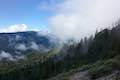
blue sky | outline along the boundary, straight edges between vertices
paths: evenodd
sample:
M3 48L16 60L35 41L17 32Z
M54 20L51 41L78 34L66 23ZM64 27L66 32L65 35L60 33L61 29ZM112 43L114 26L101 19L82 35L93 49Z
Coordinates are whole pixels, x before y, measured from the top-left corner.
M30 30L48 30L58 36L62 38L72 38L79 39L90 35L95 33L95 32L97 28L98 31L108 27L117 22L120 18L120 0L0 0L0 32L16 32Z
M53 11L40 9L40 7L45 6L44 4L50 5L54 5L53 2L54 2L56 1L55 0L5 0L0 0L0 28L7 27L11 25L18 24L25 24L29 25L29 29L35 28L40 29L45 28L49 28L48 22L48 18L56 14ZM57 2L58 4L59 2L60 0L59 1L58 0L56 0Z

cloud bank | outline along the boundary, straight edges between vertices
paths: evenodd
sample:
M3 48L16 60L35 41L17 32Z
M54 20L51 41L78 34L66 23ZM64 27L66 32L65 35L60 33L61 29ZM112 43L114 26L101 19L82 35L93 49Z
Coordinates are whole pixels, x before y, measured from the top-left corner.
M18 55L14 56L7 52L3 51L1 51L0 56L0 61L4 59L12 61L16 61L22 59L23 60L27 58L23 55Z
M39 47L35 42L31 42L31 44L30 48L35 50L39 50Z
M16 45L16 49L24 51L28 49L25 44L21 44L23 43Z
M54 9L55 9L59 6L59 2L60 3L64 0L50 0L44 1L45 0L41 1L41 2L37 7L37 9L42 11L49 12L54 11Z
M103 29L107 27L111 27L109 26L119 20L120 16L120 0L64 0L64 2L58 5L60 6L55 10L57 12L56 15L51 17L50 20L51 30L57 35L61 38L64 39L72 38L77 39L77 40L86 36L90 36L92 34L97 30L95 29Z
M12 55L11 54L4 51L3 50L0 54L0 60L5 59L3 58L13 61L14 60Z
M16 32L20 32L27 31L28 27L26 24L14 24L16 25L12 25L7 28L0 29L0 32L9 33Z

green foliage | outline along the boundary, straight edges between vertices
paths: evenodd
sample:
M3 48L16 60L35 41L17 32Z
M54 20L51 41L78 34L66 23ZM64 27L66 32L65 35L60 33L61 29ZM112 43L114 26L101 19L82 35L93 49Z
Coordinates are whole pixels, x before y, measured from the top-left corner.
M58 75L56 79L55 77L50 80L66 80L69 78L66 76L71 76L69 75L73 74L78 71L82 71L89 70L90 75L91 73L92 78L96 78L101 76L109 74L111 72L116 69L120 69L120 36L117 34L120 32L119 28L114 28L111 30L106 29L98 33L96 33L94 39L92 36L89 38L85 38L80 41L80 42L70 45L65 45L58 53L58 50L54 50L47 53L42 54L32 52L27 55L27 60L23 60L15 62L8 62L4 61L0 63L0 80L45 80L51 77ZM59 75L57 74L61 74Z
M112 71L112 68L109 66L105 65L101 65L99 66L97 65L95 66L89 70L90 75L92 75L92 78L96 78L106 75Z
M118 57L115 57L112 59L100 61L96 62L89 70L89 72L92 77L93 78L97 78L103 76L104 76L111 73L111 72L115 70L119 70L120 68L120 56L116 56Z

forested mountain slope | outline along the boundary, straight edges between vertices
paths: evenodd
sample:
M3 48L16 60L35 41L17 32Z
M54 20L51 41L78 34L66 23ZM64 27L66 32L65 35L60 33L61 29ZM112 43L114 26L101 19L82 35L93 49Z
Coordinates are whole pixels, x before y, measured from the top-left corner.
M70 45L68 43L64 43L63 46L59 52L55 50L51 50L46 53L48 54L39 54L39 52L33 52L26 55L27 59L17 61L17 62L8 61L4 60L0 63L0 80L97 80L104 80L104 77L109 77L110 75L111 80L119 80L118 78L120 70L120 62L119 64L120 58L120 34L119 36L120 30L120 26L119 24L114 27L115 28L109 29L105 29L95 34L95 36L90 36L92 37L82 39L78 42ZM111 77L111 75L115 75L115 78L113 77ZM80 79L75 79L78 78Z
M55 36L52 34L45 32L39 31L41 32L29 31L27 31L25 32L8 33L0 33L0 60L5 59L13 61L17 59L21 59L26 56L23 56L33 52L36 53L34 52L43 53L48 52L53 49L57 48L57 47L59 44L59 39Z

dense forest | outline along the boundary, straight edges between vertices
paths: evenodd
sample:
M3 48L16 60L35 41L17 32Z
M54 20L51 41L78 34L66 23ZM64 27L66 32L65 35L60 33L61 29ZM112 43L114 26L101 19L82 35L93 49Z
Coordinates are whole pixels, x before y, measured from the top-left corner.
M61 73L67 72L74 69L79 68L84 69L82 70L89 69L89 73L91 74L91 79L95 79L111 72L114 70L119 70L120 68L120 62L119 64L120 56L120 33L120 26L119 24L117 25L111 29L105 29L99 32L96 32L94 36L91 36L88 38L81 39L79 42L75 43L73 42L72 44L64 43L62 48L58 53L56 50L52 50L48 52L43 54L35 53L33 52L28 55L26 60L20 60L15 62L9 61L9 62L5 60L0 62L0 80L46 80ZM98 69L102 64L102 66L105 65L102 68Z

